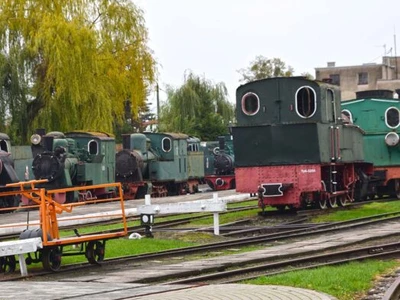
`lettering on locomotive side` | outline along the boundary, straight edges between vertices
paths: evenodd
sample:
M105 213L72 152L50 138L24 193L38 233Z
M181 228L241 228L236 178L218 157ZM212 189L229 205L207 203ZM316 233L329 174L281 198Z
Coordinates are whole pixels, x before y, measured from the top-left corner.
M304 173L302 174L307 173L316 173L316 169L301 169L301 173Z

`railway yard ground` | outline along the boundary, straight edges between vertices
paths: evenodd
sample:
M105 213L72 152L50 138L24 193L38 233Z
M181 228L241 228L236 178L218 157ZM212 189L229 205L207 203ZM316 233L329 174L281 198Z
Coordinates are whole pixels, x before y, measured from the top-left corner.
M398 240L400 233L400 212L341 222L310 223L310 217L320 213L311 210L295 214L277 215L273 213L260 217L253 213L244 220L221 226L221 235L185 248L113 258L107 258L99 265L79 263L62 267L59 273L44 272L34 267L29 269L29 276L21 278L20 274L5 274L0 283L2 291L0 299L94 299L289 299L399 299L386 297L391 289L395 295L397 277L399 270L400 244ZM372 278L375 282L371 287L360 287L364 293L344 292L343 282L333 270L336 266L348 264L353 271L355 277L349 280L357 281L358 271L368 273L363 268L367 261L377 261L379 265ZM313 282L302 288L293 284L266 283L259 279L298 273L300 277L324 268L328 271L322 281L335 286L330 290L337 292L334 297ZM195 226L189 223L170 223L165 227L154 225L154 240L194 234L199 231L211 236L212 221L208 226ZM212 192L192 195L151 199L153 204L171 203L212 198ZM86 216L108 210L109 202L74 208L83 220ZM14 213L2 215L0 224L23 223L27 221L27 211L22 210ZM230 203L243 201L248 197L231 190L217 193ZM126 216L131 217L135 215L137 206L144 204L144 199L125 201ZM130 241L143 246L144 239ZM11 234L9 229L1 234Z

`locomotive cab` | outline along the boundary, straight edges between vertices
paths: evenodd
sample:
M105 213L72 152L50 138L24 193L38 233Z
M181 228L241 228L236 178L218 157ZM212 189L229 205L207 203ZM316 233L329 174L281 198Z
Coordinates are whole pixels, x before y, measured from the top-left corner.
M237 109L236 113L237 123L242 126L249 125L295 124L304 123L322 123L327 124L336 123L340 116L340 92L338 87L334 85L313 81L302 77L286 77L282 78L272 78L265 80L256 81L240 86L237 90Z

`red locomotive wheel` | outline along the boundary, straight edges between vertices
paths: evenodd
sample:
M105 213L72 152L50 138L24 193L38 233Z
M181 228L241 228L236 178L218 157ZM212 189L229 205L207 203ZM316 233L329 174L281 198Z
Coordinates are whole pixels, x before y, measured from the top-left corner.
M338 199L337 204L342 207L346 205L347 203L347 198L344 194L343 196L339 196Z
M322 209L326 209L327 207L327 200L325 196L323 195L321 195L321 197L318 202L318 204L317 202L319 208Z
M395 194L398 200L399 198L400 200L400 180L398 179L396 179L394 183Z
M337 201L336 197L330 197L328 201L328 205L330 208L334 208L337 207Z

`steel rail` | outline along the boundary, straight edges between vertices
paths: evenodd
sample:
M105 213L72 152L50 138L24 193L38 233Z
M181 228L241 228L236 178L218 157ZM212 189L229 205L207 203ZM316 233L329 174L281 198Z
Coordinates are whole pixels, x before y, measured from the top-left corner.
M230 270L223 271L219 267L217 271L214 267L205 268L198 272L205 273L210 272L212 273L197 276L187 277L187 274L183 275L186 278L178 279L174 279L173 281L163 282L163 284L193 284L198 282L207 283L234 283L245 280L249 280L265 276L269 276L301 270L347 263L349 262L369 259L391 257L400 257L400 243L392 243L348 250L331 252L315 255L309 255L309 253L289 259L276 261L269 263L263 263L247 267L242 266L252 264L247 262L229 263ZM142 283L157 282L158 278L147 278L142 281L140 280L135 282ZM176 273L172 275L176 278ZM306 266L303 264L309 264Z
M383 300L396 300L400 299L400 277L398 277L391 285L387 291L385 293L382 299Z

